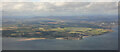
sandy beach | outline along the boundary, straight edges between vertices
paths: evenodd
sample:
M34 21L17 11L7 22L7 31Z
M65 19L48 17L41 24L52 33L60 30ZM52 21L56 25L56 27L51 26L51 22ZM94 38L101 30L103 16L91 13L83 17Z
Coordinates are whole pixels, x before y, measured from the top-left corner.
M17 41L26 41L35 40L46 39L48 38L24 38Z

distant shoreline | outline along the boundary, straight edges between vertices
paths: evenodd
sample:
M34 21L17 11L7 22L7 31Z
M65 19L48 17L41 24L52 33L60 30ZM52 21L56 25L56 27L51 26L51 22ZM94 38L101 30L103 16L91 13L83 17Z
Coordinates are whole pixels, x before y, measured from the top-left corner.
M67 40L63 37L55 38L49 38L37 37L2 37L5 38L20 38L20 39L16 41L27 41L38 40L51 39L63 40ZM82 38L86 38L91 36L85 36ZM116 25L114 28L117 27ZM110 33L109 31L108 33ZM112 29L113 29L113 28L112 27ZM105 32L105 34L106 34L106 33ZM102 34L101 33L101 35L102 35ZM104 35L104 34L103 33L103 35Z
M79 37L80 38L72 37L68 38L62 37L54 38L50 38L38 37L4 37L7 38L23 38L16 41L26 41L39 40L50 39L63 40L80 40L84 38L91 37L89 35L87 36L82 36L81 38ZM99 36L97 35L92 35L95 36ZM110 33L109 31L108 33ZM104 34L106 34L105 32ZM100 35L102 35L101 33Z

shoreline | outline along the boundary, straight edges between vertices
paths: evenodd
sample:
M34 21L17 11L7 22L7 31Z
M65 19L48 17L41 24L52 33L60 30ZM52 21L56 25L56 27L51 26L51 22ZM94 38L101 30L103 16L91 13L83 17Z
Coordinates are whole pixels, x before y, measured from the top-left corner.
M83 36L81 37L71 37L67 38L69 37L64 37L54 38L50 38L38 37L3 37L6 38L20 38L20 39L16 41L26 41L39 40L50 39L63 40L80 40L91 36ZM103 34L99 34L102 35L107 34L105 33ZM97 35L91 35L94 36L99 36ZM110 33L110 32L109 31L109 33Z
M39 38L39 37L23 37L21 38L21 37L3 37L3 38L20 38L19 40L16 41L32 41L32 40L56 39L56 40L81 40L81 39L67 39L63 37L59 37L59 38L43 38L41 37ZM83 39L91 36L83 37ZM111 29L114 29L115 27ZM103 35L107 33L104 33ZM98 35L95 35L98 36ZM117 27L117 26L116 26ZM110 33L110 32L109 33ZM73 38L74 38L74 37Z
M48 38L23 38L17 41L26 41L37 40L46 39Z

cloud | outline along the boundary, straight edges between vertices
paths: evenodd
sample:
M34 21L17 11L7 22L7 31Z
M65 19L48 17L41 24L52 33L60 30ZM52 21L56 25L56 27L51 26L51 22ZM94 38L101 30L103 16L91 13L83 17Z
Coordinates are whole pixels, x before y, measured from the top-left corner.
M2 0L2 2L116 2L120 1L120 0Z
M118 5L117 4L119 3L115 2L4 2L3 5L3 14L7 16L10 15L14 16L13 15L19 16L22 15L28 15L26 16L30 15L29 16L33 15L37 15L41 16L44 15L42 16L57 15L77 15L88 14L86 15L93 14L117 14Z

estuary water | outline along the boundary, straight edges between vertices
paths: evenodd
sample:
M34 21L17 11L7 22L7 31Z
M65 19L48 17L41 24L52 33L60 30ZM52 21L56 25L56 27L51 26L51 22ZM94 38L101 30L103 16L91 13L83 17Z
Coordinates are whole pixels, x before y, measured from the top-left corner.
M114 32L108 33L103 35L95 36L88 37L81 40L58 40L54 39L50 40L45 39L43 40L37 40L23 41L16 41L22 38L3 38L2 45L3 46L2 49L5 50L118 50L118 27L114 27L116 28L113 28Z

